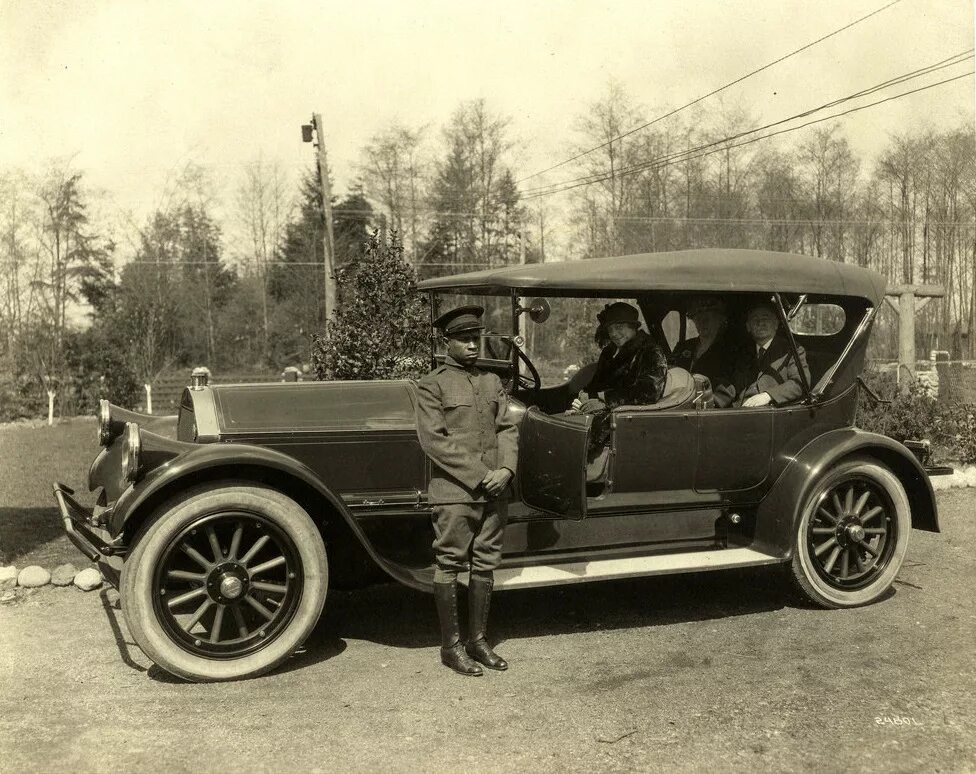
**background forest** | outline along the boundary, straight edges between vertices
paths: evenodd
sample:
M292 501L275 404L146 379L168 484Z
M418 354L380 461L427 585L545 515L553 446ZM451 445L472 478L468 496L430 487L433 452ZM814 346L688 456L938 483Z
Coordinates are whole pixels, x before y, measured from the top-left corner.
M481 99L461 104L442 126L391 126L364 142L355 186L332 201L339 278L339 311L349 320L364 283L356 269L370 265L366 250L374 229L388 241L371 249L400 257L409 265L396 279L406 292L414 278L523 262L579 260L608 255L713 246L798 252L871 267L896 283L941 283L948 295L926 306L918 322L918 351L948 350L954 360L976 357L971 333L976 312L976 135L969 124L945 132L913 131L878 137L875 156L859 157L845 137L843 123L823 123L760 142L742 140L759 121L739 106L657 123L632 133L648 116L613 83L568 129L559 160L596 148L545 177L522 167L522 146L509 121ZM233 170L187 165L160 194L156 211L140 218L111 210L70 160L51 161L44 170L0 168L0 419L44 415L50 392L58 415L90 412L100 396L130 406L142 400L142 385L201 364L220 374L263 374L272 379L286 366L303 366L328 376L313 348L324 323L321 190L311 170L297 178L258 157ZM874 357L895 357L895 319L886 309L875 330Z

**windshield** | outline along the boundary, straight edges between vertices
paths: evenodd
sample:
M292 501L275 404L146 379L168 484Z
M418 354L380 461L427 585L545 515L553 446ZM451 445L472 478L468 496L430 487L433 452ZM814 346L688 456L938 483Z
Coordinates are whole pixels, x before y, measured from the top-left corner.
M545 324L536 324L526 318L523 324L523 335L526 341L525 350L538 369L544 386L564 383L582 367L597 360L601 350L608 341L599 339L597 314L607 305L619 301L627 303L639 310L639 304L632 298L607 297L587 298L564 297L548 297L552 312ZM638 311L642 329L647 330L643 315Z
M608 297L572 297L546 296L552 310L549 317L544 323L534 323L526 313L519 316L520 331L513 330L512 300L510 296L450 294L435 294L436 314L461 305L477 305L485 308L486 334L522 335L524 339L523 350L529 356L539 372L543 386L563 384L582 367L598 359L602 346L597 337L597 315L607 305L619 300L641 309L634 298ZM487 335L482 342L482 357L488 359L511 359L511 350L507 342ZM437 340L435 348L436 354L444 354L443 342ZM643 315L639 310L639 317L642 329L647 330ZM527 304L528 298L521 298L521 304ZM526 372L524 365L520 365L520 371Z

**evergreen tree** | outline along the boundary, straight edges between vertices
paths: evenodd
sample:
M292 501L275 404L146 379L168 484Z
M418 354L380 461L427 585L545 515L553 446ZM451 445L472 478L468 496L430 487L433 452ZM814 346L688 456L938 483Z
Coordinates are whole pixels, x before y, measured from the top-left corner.
M511 145L507 138L507 120L490 113L483 99L461 105L443 134L448 150L437 166L430 194L430 205L434 213L427 240L422 246L418 268L424 277L474 270L517 262L519 253L519 242L523 216L514 176L505 159Z
M369 238L362 261L337 271L341 299L338 308L330 318L327 336L313 335L312 361L317 379L372 379L415 378L425 373L429 360L429 313L423 297L416 291L416 275L410 264L403 259L401 241L394 231L389 244L382 245L375 231Z

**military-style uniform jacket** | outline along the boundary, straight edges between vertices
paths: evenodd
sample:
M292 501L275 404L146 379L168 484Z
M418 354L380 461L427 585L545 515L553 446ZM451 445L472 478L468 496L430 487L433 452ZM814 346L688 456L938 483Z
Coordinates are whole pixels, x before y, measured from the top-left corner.
M805 357L805 350L797 345L797 354L799 362L794 357L784 336L777 334L772 340L763 356L758 358L755 344L745 351L737 364L733 377L733 383L737 391L736 405L740 405L745 399L763 392L768 393L775 405L782 405L798 399L802 394L801 367L809 384L810 372Z
M417 382L417 412L418 434L422 448L434 464L429 489L432 504L443 503L486 502L487 496L479 485L489 471L504 467L516 473L518 446L518 429L508 409L507 396L497 375L475 368L467 369L448 356L444 364L436 368Z
M591 398L596 398L598 392L604 392L604 403L610 408L627 404L653 404L662 396L667 372L667 360L662 350L645 331L638 330L635 336L625 343L619 351L611 344L604 348L601 352L594 375L586 389Z
M723 408L731 405L736 393L732 378L735 367L735 350L729 345L725 336L719 334L706 351L696 359L695 355L699 340L699 336L678 342L674 349L671 365L685 369L692 373L707 376L710 380L715 406Z

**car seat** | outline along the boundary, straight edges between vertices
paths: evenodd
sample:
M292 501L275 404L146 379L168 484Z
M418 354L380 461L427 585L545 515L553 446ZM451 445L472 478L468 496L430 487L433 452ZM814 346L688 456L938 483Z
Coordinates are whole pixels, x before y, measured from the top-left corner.
M711 400L712 391L709 378L699 374L692 374L684 368L675 367L668 369L662 394L658 401L652 404L621 405L614 408L614 412L647 412L678 408L705 407Z

